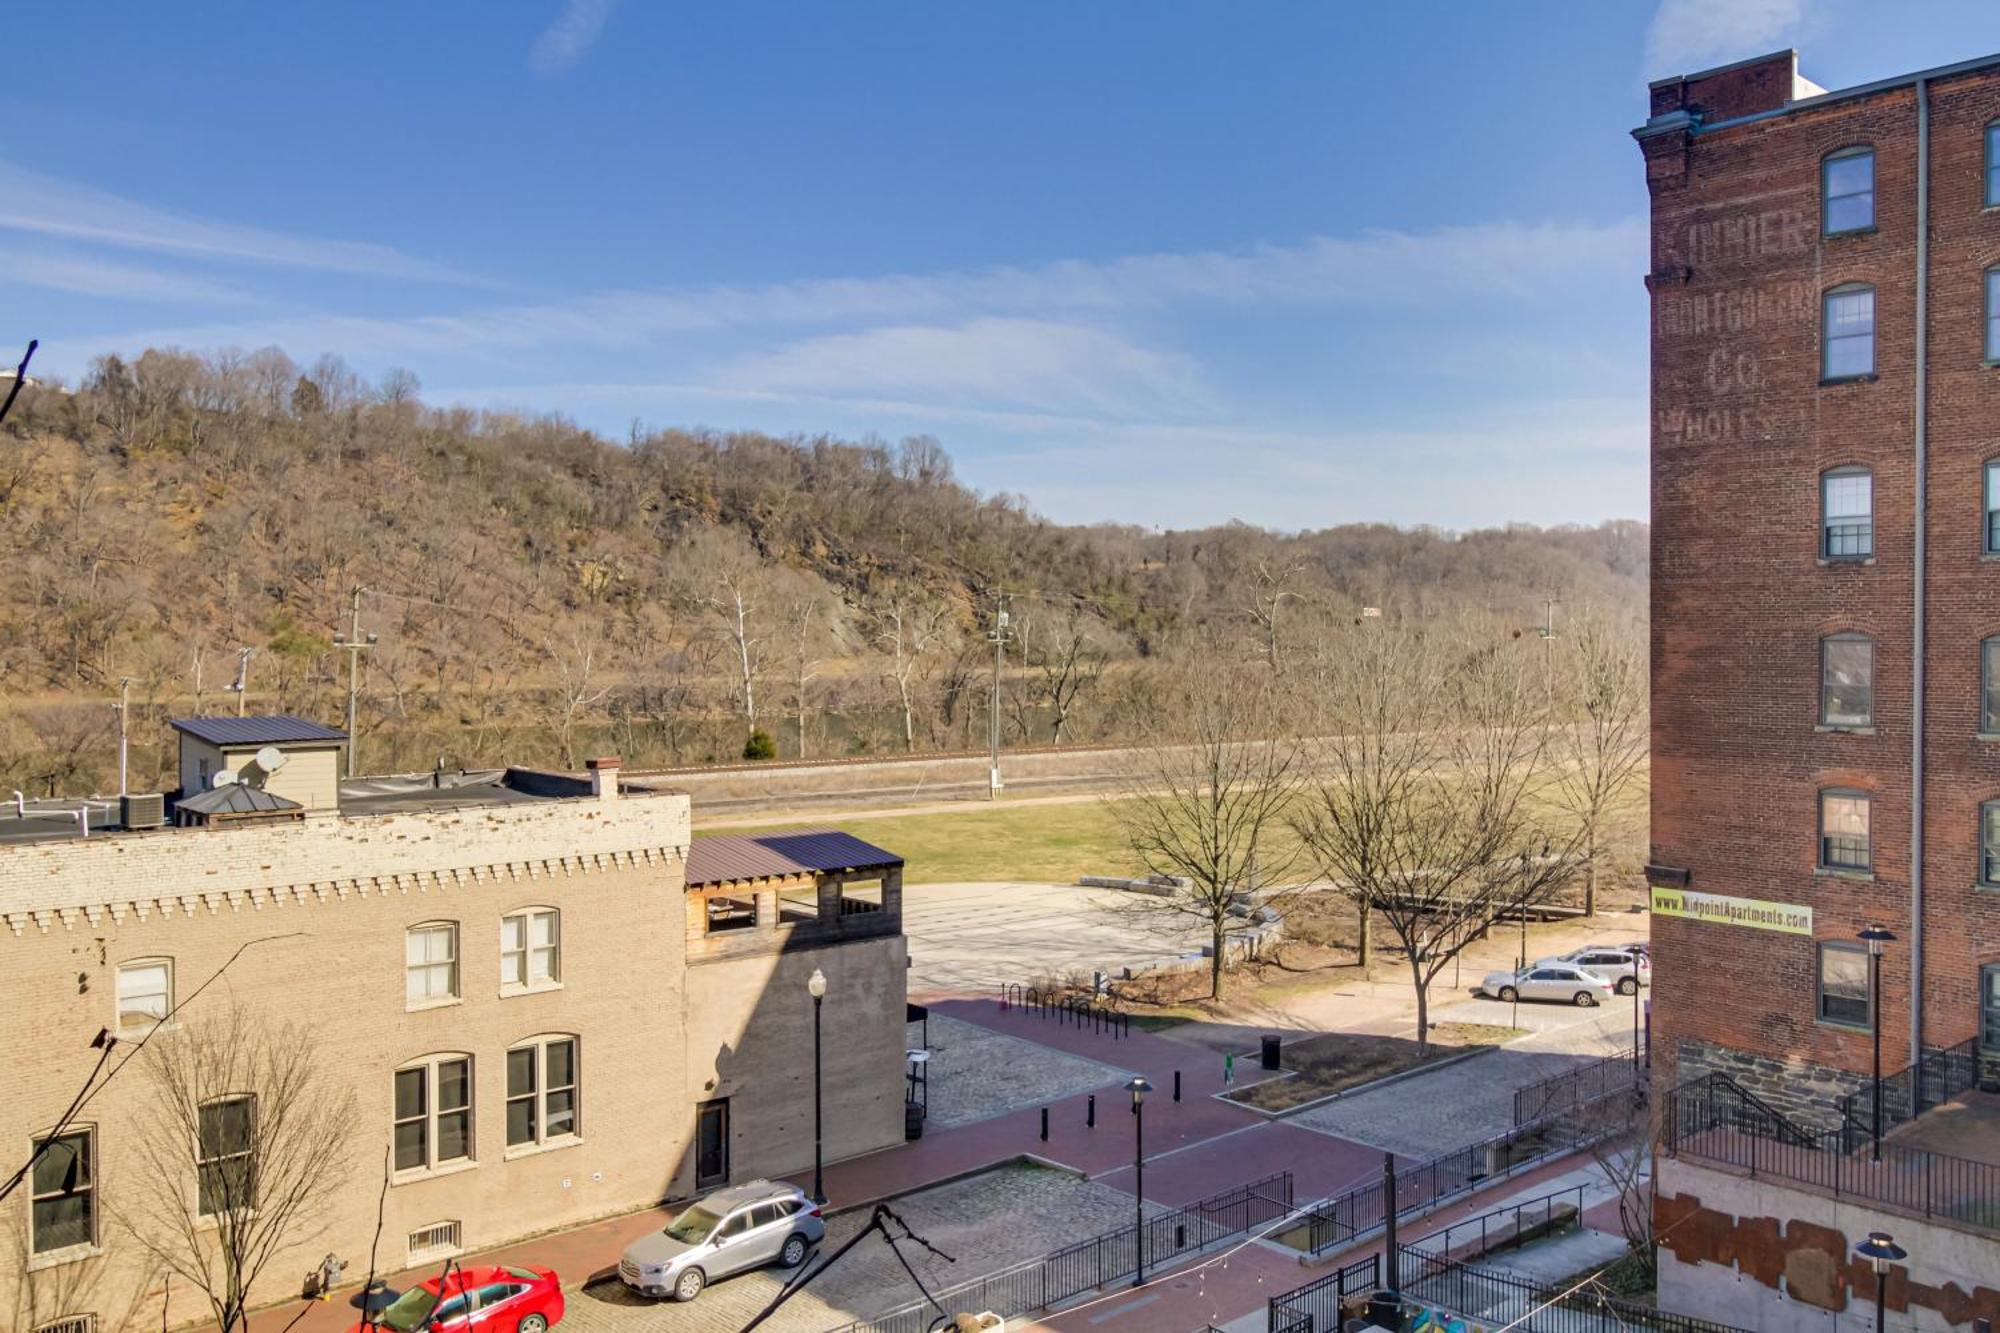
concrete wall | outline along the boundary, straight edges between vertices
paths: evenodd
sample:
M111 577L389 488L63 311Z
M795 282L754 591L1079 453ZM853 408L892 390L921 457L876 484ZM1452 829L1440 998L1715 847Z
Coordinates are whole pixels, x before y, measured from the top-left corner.
M1762 1333L1864 1333L1874 1327L1875 1275L1853 1255L1853 1246L1873 1231L1888 1231L1911 1256L1892 1270L1887 1287L1888 1327L1897 1330L1968 1329L1976 1316L2000 1320L2000 1237L1965 1232L1794 1189L1770 1179L1753 1179L1677 1157L1658 1161L1659 1308Z

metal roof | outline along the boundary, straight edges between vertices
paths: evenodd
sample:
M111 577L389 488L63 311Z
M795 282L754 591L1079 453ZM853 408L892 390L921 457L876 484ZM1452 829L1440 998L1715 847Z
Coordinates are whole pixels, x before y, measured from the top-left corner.
M230 815L276 814L302 810L301 804L257 787L235 781L177 801L174 809L208 816Z
M169 724L176 729L216 746L249 746L309 742L339 742L348 740L346 732L289 715L263 715L259 716L215 716L175 719Z
M693 886L803 874L886 869L902 866L904 858L838 830L826 829L762 835L719 835L692 838L688 856L687 883Z

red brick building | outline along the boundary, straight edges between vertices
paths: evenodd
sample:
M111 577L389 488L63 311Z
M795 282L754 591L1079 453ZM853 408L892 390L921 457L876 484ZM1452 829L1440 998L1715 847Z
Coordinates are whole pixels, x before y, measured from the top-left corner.
M1927 1052L1924 1077L1900 1082L1898 1122L2000 1071L2000 55L1830 93L1799 77L1792 51L1652 84L1649 120L1636 131L1651 195L1653 768L1650 876L1654 887L1656 1087L1687 1086L1715 1072L1807 1130L1839 1126L1843 1096L1871 1089L1875 1002L1861 929L1884 926L1879 1004L1882 1070L1893 1075ZM1788 1273L1789 1299L1841 1311L1847 1283L1833 1242L1816 1288ZM1853 1147L1829 1139L1821 1169L1838 1169ZM1703 1312L1743 1323L1747 1311L1724 1304ZM1761 1312L1749 1327L1786 1327Z

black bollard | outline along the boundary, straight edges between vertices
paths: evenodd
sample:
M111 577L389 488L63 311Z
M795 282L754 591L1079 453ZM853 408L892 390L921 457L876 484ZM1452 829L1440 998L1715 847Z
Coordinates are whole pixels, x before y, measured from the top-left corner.
M1041 1109L1040 1124L1040 1140L1047 1143L1049 1137L1049 1110L1046 1106Z
M1095 1094L1090 1094L1087 1101L1086 1124L1087 1128L1094 1128L1096 1119L1096 1113Z
M1175 1069L1173 1077L1173 1101L1178 1102L1182 1100L1181 1091L1181 1072Z

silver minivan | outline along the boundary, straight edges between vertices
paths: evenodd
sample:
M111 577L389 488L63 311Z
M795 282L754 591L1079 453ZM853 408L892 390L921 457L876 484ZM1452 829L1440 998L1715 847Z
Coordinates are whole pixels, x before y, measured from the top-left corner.
M665 1228L636 1240L625 1249L618 1270L624 1284L646 1295L692 1302L712 1280L775 1263L788 1268L798 1266L826 1233L821 1211L796 1185L759 1181L720 1190L683 1210Z

